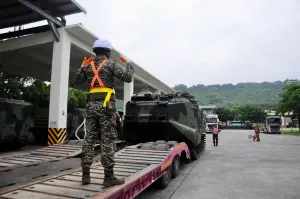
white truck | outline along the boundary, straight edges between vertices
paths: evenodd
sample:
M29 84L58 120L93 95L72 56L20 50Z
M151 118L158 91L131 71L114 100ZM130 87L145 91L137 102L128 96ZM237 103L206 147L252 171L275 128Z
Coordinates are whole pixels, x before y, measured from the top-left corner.
M281 116L267 116L265 122L263 130L264 133L269 134L281 134L282 129L281 128L282 121Z
M219 121L218 116L217 114L207 114L206 117L207 118L206 121L206 133L212 133L213 131L212 123L217 124L217 128L219 124L218 125Z

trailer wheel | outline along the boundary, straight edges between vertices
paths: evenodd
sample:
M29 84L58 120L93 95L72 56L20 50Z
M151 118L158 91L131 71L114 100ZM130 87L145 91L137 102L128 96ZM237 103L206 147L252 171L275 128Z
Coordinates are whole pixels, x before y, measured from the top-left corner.
M174 178L176 178L180 171L180 160L178 155L174 157L172 164L172 173L171 177Z
M170 166L167 168L167 172L163 175L156 181L155 186L160 189L165 189L168 185L171 179L172 171L172 166Z

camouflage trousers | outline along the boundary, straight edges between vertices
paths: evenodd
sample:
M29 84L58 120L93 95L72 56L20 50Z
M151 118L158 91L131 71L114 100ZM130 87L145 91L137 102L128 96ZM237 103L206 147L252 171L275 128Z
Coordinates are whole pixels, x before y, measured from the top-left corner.
M116 121L114 120L115 108L109 112L103 106L103 101L91 101L87 103L86 110L86 135L84 144L82 150L82 155L81 164L83 168L90 168L93 161L94 151L94 146L97 141L102 141L101 161L103 168L113 168L115 164L114 159L114 144L117 138L116 129Z

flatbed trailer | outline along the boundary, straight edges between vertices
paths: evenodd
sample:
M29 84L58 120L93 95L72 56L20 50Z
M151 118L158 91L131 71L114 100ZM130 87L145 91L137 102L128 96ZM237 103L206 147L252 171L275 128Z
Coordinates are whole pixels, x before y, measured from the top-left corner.
M2 171L8 171L12 170L16 168L34 166L44 163L51 162L56 162L64 159L71 158L79 156L82 152L82 148L83 142L78 140L70 140L63 143L51 145L49 146L43 147L39 149L28 152L22 152L4 156L0 156L0 175ZM95 144L95 148L100 146L99 144Z
M80 168L70 171L63 172L55 176L32 182L12 189L8 188L0 190L0 197L8 199L17 198L35 199L62 198L66 199L71 198L114 199L130 199L135 197L152 184L155 183L162 188L166 187L172 177L175 178L179 171L180 159L185 158L190 159L190 152L188 146L184 143L179 143L173 141L169 142L165 142L147 143L126 147L115 154L115 160L116 164L114 168L116 176L125 178L125 184L111 187L104 188L103 184L104 174L104 170L100 162L93 164L91 168L91 183L88 185L81 185L81 178L82 172Z
M70 144L56 144L51 146L43 147L40 149L30 152L15 154L4 156L0 156L0 172L15 169L13 168L26 167L36 165L47 162L55 162L64 159L77 156L77 155L81 154L82 150L82 146Z

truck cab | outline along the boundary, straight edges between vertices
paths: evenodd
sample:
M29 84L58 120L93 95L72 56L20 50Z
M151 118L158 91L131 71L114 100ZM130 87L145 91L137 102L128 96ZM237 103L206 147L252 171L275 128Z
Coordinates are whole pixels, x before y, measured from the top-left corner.
M264 128L264 133L270 134L268 133L275 134L273 133L277 134L281 134L282 129L281 128L282 121L281 116L268 116L265 121Z
M218 115L214 114L210 114L206 116L207 120L206 118L206 133L211 133L213 132L213 128L212 123L217 124L217 128L219 124L218 124L219 122Z

